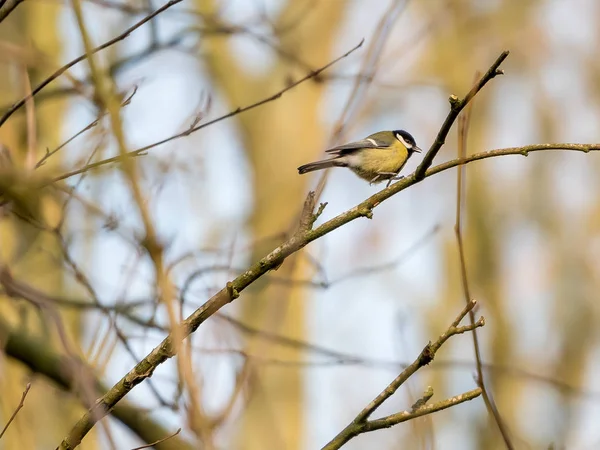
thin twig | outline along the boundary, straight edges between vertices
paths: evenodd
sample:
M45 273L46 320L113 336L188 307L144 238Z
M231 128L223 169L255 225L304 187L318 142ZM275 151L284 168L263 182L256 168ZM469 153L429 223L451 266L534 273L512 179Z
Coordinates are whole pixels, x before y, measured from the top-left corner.
M480 387L472 390L436 403L429 405L425 405L420 407L415 410L408 411L404 411L384 417L379 419L368 421L366 426L363 432L368 432L390 427L400 423L404 422L426 415L443 410L461 403L475 399L482 393ZM324 448L328 449L334 449L340 447L333 446Z
M129 186L130 191L142 222L144 234L142 245L150 258L155 274L155 282L160 304L165 305L170 323L170 328L173 335L176 349L180 356L177 360L177 374L182 383L184 380L188 390L188 407L190 417L199 419L190 421L191 427L208 450L212 449L212 430L207 429L200 401L200 396L191 365L191 356L187 354L187 348L183 343L184 335L180 325L181 321L176 311L174 286L165 268L164 259L164 247L160 240L151 216L143 190L140 183L139 169L132 158L126 158L127 148L120 113L122 107L113 90L112 82L101 70L92 54L93 50L90 37L84 21L81 0L72 0L73 8L83 43L88 55L87 60L94 85L96 98L109 114L111 130L116 140L121 158L125 157L121 167ZM68 438L61 443L60 447L64 449L72 448L68 441L73 437L78 438L83 434L75 426ZM105 413L98 409L96 421L100 419Z
M284 94L301 84L316 77L324 71L341 60L345 58L358 49L363 45L364 39L360 43L339 57L296 81L288 85L274 94L244 107L239 107L221 116L202 124L198 125L195 121L192 127L184 131L154 143L130 152L122 156L120 155L90 164L83 167L61 175L53 179L52 182L66 179L85 172L111 163L120 162L126 158L139 156L151 149L177 139L188 136L193 133L207 127L224 120L253 109L278 99Z
M43 157L35 164L35 170L45 164L47 160L59 151L78 137L98 125L101 119L106 116L107 112L102 112L98 117L80 130L54 149L52 150L47 149ZM133 97L137 92L137 86L132 92L121 104L122 108L128 105Z
M430 363L441 346L452 336L473 330L478 327L484 325L484 321L482 317L476 324L459 327L460 322L477 304L473 301L466 305L447 330L432 344L430 343L425 346L418 358L401 373L387 388L359 413L356 419L359 421L364 421L408 379L421 368Z
M509 54L509 51L503 51L489 69L467 94L463 99L459 99L454 95L450 95L449 100L451 109L447 117L439 131L438 135L415 172L415 176L418 181L425 177L427 169L431 166L435 157L445 142L445 140L453 124L462 110L488 82L495 77L504 73L499 67Z
M335 285L351 280L355 281L360 278L382 273L391 270L396 269L416 253L419 248L428 243L433 236L438 233L440 226L436 225L394 259L380 264L352 269L330 281L323 271L320 275L320 280L285 277L266 275L268 281L273 284L294 285L317 289L328 289ZM180 291L180 300L182 303L186 302L188 293L191 287L196 280L210 273L219 272L228 272L236 275L244 271L242 269L233 267L229 265L212 265L210 266L197 269L190 273L182 284Z
M44 165L47 160L48 159L78 137L83 134L97 125L102 117L106 113L104 113L99 117L91 122L83 128L61 144L51 151L48 149L42 158L37 162L35 167L36 169Z
M427 243L440 231L440 225L436 225L426 233L398 256L390 261L384 263L362 268L357 268L349 271L328 282L324 282L321 286L327 288L339 283L349 280L355 280L358 278L380 273L397 268L416 253L418 249Z
M360 105L364 104L364 98L373 82L377 73L380 59L386 44L392 33L394 26L405 7L408 2L400 0L393 0L381 16L365 53L359 72L360 76L354 79L352 88L348 95L341 114L333 126L333 132L329 140L329 145L333 147L343 136L344 130L347 125L360 109ZM324 170L319 179L315 190L317 199L321 198L329 172Z
M170 0L170 1L152 13L148 15L133 25L116 37L93 49L88 54L87 52L74 59L57 70L32 90L31 94L27 95L12 106L0 117L0 127L19 109L24 106L27 101L32 98L44 89L48 85L73 66L86 59L91 55L103 50L128 37L134 31L164 11L182 1L183 0ZM2 19L2 16L0 11L0 23Z
M94 372L84 361L80 361L81 366L73 369L69 364L65 364L65 354L57 351L56 347L43 338L30 334L24 327L12 326L0 315L0 343L5 354L25 365L31 372L44 376L66 392L76 395L85 408L90 406L87 396L81 396L80 383L82 367L85 371ZM128 401L124 400L111 411L111 415L138 436L142 442L152 442L162 438L170 433L158 420L154 419L141 408ZM177 436L161 446L165 450L189 450L198 448L194 445ZM98 380L94 379L97 392L104 392L107 387Z
M458 334L474 330L485 323L483 317L473 324L458 326L464 317L475 307L476 302L472 301L467 304L445 332L441 334L435 342L427 344L413 363L405 369L374 399L359 413L351 423L347 426L322 449L327 450L333 450L341 447L350 440L360 434L382 428L389 427L398 423L457 404L447 400L438 404L441 408L424 407L418 408L415 403L413 412L406 411L386 417L371 421L367 419L389 398L412 376L420 369L433 361L436 353L449 338ZM458 403L474 398L481 394L481 388L470 392L459 397L468 397ZM428 411L420 414L421 411Z
M392 33L395 24L408 3L406 0L393 0L380 18L365 54L359 72L362 76L355 79L352 89L347 97L347 101L342 109L342 113L333 127L332 145L340 137L343 132L345 126L352 116L356 114L359 108L357 105L364 105L364 96L367 92L370 85L374 79L378 69L380 59L386 44Z
M413 174L375 194L351 209L333 218L302 236L286 241L225 286L185 319L182 325L184 338L193 332L206 320L227 304L239 297L240 292L282 262L286 258L311 242L360 217L372 217L372 210L386 200L418 182ZM96 421L94 415L98 411L103 411L104 415L136 386L152 375L153 371L160 365L176 354L173 335L169 335L107 392L101 397L93 408L82 416L75 426L78 434L82 438L92 428ZM424 176L429 177L457 166L479 160L506 155L527 155L531 152L553 150L570 150L586 152L600 150L600 144L539 144L528 146L494 150L471 155L465 158L449 161L429 169ZM79 444L80 440L75 438L74 434L68 437L72 449Z
M0 439L3 437L6 431L20 410L24 406L24 402L27 395L31 387L31 383L27 383L26 387L23 393L22 394L21 399L18 405L6 424L5 426L0 433Z
M261 362L265 364L288 365L299 365L313 367L346 366L356 366L376 368L394 371L408 367L409 363L401 361L381 359L343 352L302 340L252 327L223 313L216 313L214 318L225 321L241 333L251 335L283 346L301 349L306 351L330 359L326 361L285 361L261 358ZM140 326L153 328L168 333L168 328L155 323L154 319L143 319L134 315L130 310L143 306L156 304L156 300L133 300L125 304L107 305L97 305L86 300L70 299L50 296L45 294L47 301L61 307L79 310L99 310L104 313L114 313ZM564 393L577 396L592 401L600 400L600 392L579 389L559 380L518 368L482 362L482 366L485 371L492 371L499 375L509 376L546 384ZM471 361L451 360L437 360L436 365L431 369L446 369L450 368L471 370L474 366ZM245 353L240 349L204 349L209 353L234 353L247 358L256 358L260 356ZM1 289L0 293L5 294Z
M241 292L268 272L279 265L288 257L315 240L352 221L362 217L370 218L375 207L392 196L420 181L414 173L373 195L353 208L335 217L315 228L299 235L295 235L283 243L231 281L204 303L182 322L180 336L186 337L195 331L201 324L227 304L238 298ZM95 405L80 418L62 444L62 448L75 448L96 423L99 416L104 416L136 386L151 376L155 369L177 353L178 343L174 334L170 334L156 347L98 400ZM600 144L542 144L537 145L485 152L462 159L454 160L429 169L425 173L425 178L457 166L481 159L508 154L526 155L534 151L557 149L564 149L588 152L592 150L600 150Z
M27 67L23 65L23 79L27 97L29 97L25 104L27 133L27 150L25 160L25 169L30 170L34 169L35 159L35 150L37 147L37 132L35 112L35 107L31 93L31 81L28 72Z
M143 244L151 259L155 273L157 290L159 294L159 301L167 307L172 332L178 337L180 332L178 324L179 320L176 316L173 307L174 295L171 281L165 276L163 248L159 241L155 227L151 219L146 200L140 187L138 170L132 160L128 158L121 167L127 181L143 225L144 235ZM84 20L81 0L72 0L73 9L83 44L86 51L88 64L94 87L95 97L100 106L108 113L111 130L116 140L120 154L125 155L127 151L123 129L120 116L120 112L123 106L114 91L112 82L100 68L94 55L94 48ZM178 359L178 373L181 377L182 371L181 366L189 361L184 355L183 357ZM127 344L126 339L121 335L126 348L131 350ZM181 342L182 338L176 340Z
M466 180L466 165L457 166L457 190L455 227L454 228L458 246L460 263L461 281L463 289L465 300L468 304L472 299L469 285L467 268L462 235L462 217L464 210L464 187ZM476 363L476 370L477 372L476 381L482 392L482 397L489 413L494 419L503 438L506 448L510 450L515 449L509 437L508 430L492 398L487 391L484 380L481 352L477 330L473 330L472 337ZM467 139L472 109L474 103L472 101L459 118L458 137L458 159L465 159L467 152ZM469 319L471 324L475 324L475 316L473 311L469 311ZM480 78L477 73L476 78Z
M133 448L132 450L139 450L147 448L153 447L157 444L163 443L167 440L172 438L178 435L182 430L180 427L176 432L166 437L153 442L152 443Z

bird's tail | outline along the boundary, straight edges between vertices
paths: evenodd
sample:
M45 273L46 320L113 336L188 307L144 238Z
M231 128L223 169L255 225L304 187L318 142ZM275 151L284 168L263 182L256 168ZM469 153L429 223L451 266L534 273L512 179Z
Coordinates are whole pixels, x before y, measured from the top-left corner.
M320 170L332 167L344 167L346 164L340 161L333 159L323 160L310 163L298 167L299 174L302 174L313 171Z

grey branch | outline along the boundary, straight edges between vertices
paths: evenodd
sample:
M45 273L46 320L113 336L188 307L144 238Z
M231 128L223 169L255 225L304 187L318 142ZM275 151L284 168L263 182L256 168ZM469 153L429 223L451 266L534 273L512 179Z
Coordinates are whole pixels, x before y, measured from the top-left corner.
M433 390L428 388L421 399L414 404L410 411L404 411L379 419L369 420L370 416L409 379L413 375L420 369L432 362L437 352L450 337L473 330L484 325L483 317L473 324L461 326L459 325L462 320L476 305L476 301L470 301L460 313L445 332L441 334L435 342L427 344L413 363L405 369L374 399L357 415L355 419L324 447L323 450L333 450L338 449L353 438L363 433L389 427L408 420L438 411L475 398L481 394L481 387L465 393L430 405L425 404L433 395Z

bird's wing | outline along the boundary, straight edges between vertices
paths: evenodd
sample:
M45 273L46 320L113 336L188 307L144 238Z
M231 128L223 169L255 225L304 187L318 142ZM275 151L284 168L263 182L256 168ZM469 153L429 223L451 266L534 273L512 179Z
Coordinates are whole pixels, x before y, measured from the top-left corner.
M389 147L389 144L375 138L367 138L362 140L349 143L332 148L325 151L327 153L341 155L345 154L350 153L359 149L366 148L385 148Z

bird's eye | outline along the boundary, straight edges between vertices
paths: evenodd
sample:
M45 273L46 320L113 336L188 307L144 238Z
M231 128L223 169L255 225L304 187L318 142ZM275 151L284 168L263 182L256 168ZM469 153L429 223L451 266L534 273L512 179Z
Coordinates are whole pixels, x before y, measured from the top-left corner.
M396 137L397 139L409 149L413 147L416 144L410 139L405 137L398 133L397 132Z

